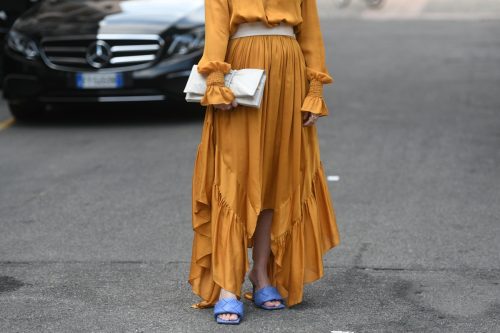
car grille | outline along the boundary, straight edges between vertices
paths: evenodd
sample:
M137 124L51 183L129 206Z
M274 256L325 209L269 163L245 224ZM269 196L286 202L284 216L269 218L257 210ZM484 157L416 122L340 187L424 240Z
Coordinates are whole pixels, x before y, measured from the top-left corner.
M158 58L162 49L164 43L163 39L156 35L100 35L94 36L55 37L46 38L41 41L41 51L44 62L50 67L54 69L73 71L116 71L126 69L138 69L147 67Z

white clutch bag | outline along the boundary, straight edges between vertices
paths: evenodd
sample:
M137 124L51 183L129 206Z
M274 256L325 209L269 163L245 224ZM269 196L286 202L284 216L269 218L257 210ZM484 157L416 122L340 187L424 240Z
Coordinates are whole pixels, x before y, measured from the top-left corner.
M224 75L225 85L226 87L230 88L234 95L238 104L251 107L259 108L260 106L264 90L266 75L263 69L244 68L246 69L229 70L231 71ZM206 90L206 77L202 74L198 73L197 69L197 65L193 65L191 72L184 90L187 102L200 102Z

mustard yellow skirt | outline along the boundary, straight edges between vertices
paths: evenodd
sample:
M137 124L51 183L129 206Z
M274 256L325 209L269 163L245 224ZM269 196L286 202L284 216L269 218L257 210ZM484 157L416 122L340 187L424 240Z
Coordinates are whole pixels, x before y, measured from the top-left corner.
M271 282L286 300L287 307L302 302L304 285L323 277L322 256L331 248L339 244L339 236L332 202L328 190L323 167L320 156L316 125L303 128L301 106L309 87L306 77L305 61L299 43L291 36L259 35L238 38L229 40L225 61L231 64L233 69L250 68L266 69L267 79L262 103L259 109L241 106L229 111L216 109L210 104L206 110L200 143L197 150L192 181L192 221L194 233L189 281L195 294L203 299L192 307L202 308L213 306L218 299L221 287L241 297L241 286L250 267L247 249L253 246L252 238L259 214L263 209L274 209L271 234L271 254L268 270Z

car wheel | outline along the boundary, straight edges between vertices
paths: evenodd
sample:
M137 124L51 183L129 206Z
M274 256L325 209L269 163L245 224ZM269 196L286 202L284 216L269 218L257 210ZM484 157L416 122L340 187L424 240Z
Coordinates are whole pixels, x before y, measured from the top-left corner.
M16 120L29 122L30 121L37 120L41 119L44 112L44 105L39 103L29 102L9 102L9 108L11 113Z

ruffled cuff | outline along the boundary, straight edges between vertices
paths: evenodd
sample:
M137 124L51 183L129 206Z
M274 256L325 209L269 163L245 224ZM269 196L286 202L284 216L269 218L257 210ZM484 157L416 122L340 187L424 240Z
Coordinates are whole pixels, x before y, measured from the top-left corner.
M320 80L314 79L310 82L308 93L305 98L301 107L301 111L305 111L310 112L316 114L320 116L327 116L329 113L328 108L323 98L322 91L323 84Z
M328 73L322 72L317 71L310 68L306 67L306 75L308 80L311 81L316 80L322 83L323 84L327 84L332 83L335 81L334 80Z
M231 64L221 61L204 61L202 60L198 63L197 68L198 72L206 76L206 85L207 87L205 93L200 102L201 105L206 106L212 104L229 104L236 98L231 90L231 89L225 86L224 78L224 74L227 74L231 69Z
M206 82L207 87L205 93L200 102L201 105L206 106L212 104L229 104L236 98L231 90L231 89L225 86L224 78L224 74L221 70L216 70L207 75Z
M202 74L207 75L215 71L220 71L226 74L230 71L231 67L231 64L221 61L200 61L197 65L197 71Z

